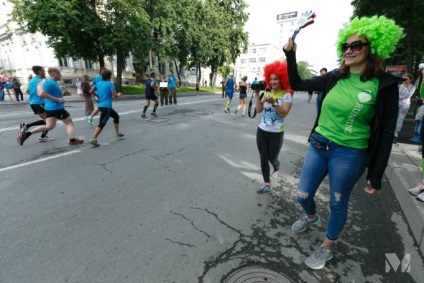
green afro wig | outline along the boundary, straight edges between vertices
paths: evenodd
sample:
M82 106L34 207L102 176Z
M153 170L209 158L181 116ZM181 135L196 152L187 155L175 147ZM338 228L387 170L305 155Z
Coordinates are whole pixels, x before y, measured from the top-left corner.
M343 54L341 49L341 45L346 42L351 35L355 34L361 37L365 37L370 43L370 49L371 53L382 59L388 58L393 51L394 51L399 40L403 35L403 29L397 25L394 21L382 16L375 16L371 17L354 18L349 24L339 31L337 43L337 53L339 58L342 58Z

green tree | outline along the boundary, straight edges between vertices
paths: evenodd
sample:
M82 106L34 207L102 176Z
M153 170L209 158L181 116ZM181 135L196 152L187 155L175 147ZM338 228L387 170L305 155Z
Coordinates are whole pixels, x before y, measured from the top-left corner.
M299 61L297 64L298 72L301 78L304 79L308 79L313 77L314 75L312 72L310 68L311 66L308 62L304 61Z
M424 49L424 33L422 29L422 18L421 13L424 9L424 1L418 0L405 0L401 2L394 0L377 1L369 0L353 0L352 4L354 8L354 16L362 17L363 16L383 15L393 20L399 25L404 28L405 38L401 39L398 45L397 51L393 58L387 60L387 64L406 64L407 66L408 72L413 73L413 71L418 69L418 64L423 61Z
M38 31L49 37L49 41L55 52L58 57L81 57L87 59L98 61L102 68L104 65L104 56L112 50L106 50L98 37L103 34L104 30L103 22L94 11L96 1L90 1L74 0L70 1L58 0L43 0L37 1L15 0L10 0L14 5L11 18L27 31L33 33Z
M141 0L41 0L37 1L19 0L10 0L15 5L12 14L13 19L30 32L38 31L48 36L57 56L80 57L93 60L98 60L101 67L104 66L104 57L109 55L112 59L116 53L117 59L117 70L116 85L117 91L122 91L122 72L126 58L132 53L140 50L143 45L142 39L146 37L148 22L147 15L141 5Z

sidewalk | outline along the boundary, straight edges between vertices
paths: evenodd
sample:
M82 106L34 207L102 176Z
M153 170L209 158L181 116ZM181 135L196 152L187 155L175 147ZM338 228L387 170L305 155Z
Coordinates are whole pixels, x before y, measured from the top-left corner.
M413 135L413 125L414 121L405 121L402 130L399 135L398 142L393 145L392 151L385 174L393 189L396 197L405 215L421 253L424 254L424 202L419 201L413 196L408 193L408 189L416 186L423 179L421 171L421 148L420 144L415 144L409 140Z

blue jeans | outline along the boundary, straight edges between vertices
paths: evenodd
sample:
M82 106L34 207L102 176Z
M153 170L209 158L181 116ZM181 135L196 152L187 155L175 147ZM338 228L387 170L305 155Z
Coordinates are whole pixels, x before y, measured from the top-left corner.
M351 192L356 182L362 175L365 169L367 156L367 149L353 149L339 146L315 132L311 137L310 142L310 146L307 152L302 169L298 186L297 199L307 215L316 215L316 206L314 197L319 186L327 174L329 175L330 191L330 214L327 227L326 236L329 240L336 240L343 228L346 222L348 211L348 203Z
M0 89L0 101L4 101L4 90L2 89Z

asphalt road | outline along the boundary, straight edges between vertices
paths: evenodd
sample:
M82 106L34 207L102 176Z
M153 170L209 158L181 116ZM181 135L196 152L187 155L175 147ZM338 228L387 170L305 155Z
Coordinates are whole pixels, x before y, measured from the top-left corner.
M38 143L36 135L29 138L22 147L17 145L16 138L19 121L29 122L36 120L27 104L0 105L0 172L1 176L0 191L0 283L95 282L225 282L229 275L244 267L258 266L280 273L293 282L421 282L424 277L423 261L404 216L388 183L383 181L383 193L376 198L364 194L365 178L361 178L351 198L348 223L334 249L334 257L323 270L311 271L303 263L324 237L328 210L328 182L324 182L317 195L318 207L323 222L321 226L298 236L291 231L291 225L302 213L294 197L303 159L307 148L306 138L312 126L315 114L315 105L307 102L307 95L296 94L291 114L286 119L284 146L280 154L282 172L274 185L274 193L259 195L254 191L262 182L255 136L260 114L254 119L223 112L225 100L218 95L206 95L180 98L177 106L159 107L158 118L140 119L144 100L119 100L113 105L121 116L121 131L126 135L123 140L115 140L111 120L98 140L101 146L95 149L86 143L75 147L69 147L64 125L59 125L48 135L55 138L54 142ZM94 129L83 120L83 102L72 102L65 106L74 119L76 136L88 141ZM386 271L388 253L395 254L399 260L410 257L410 267ZM236 98L231 109L239 102Z

